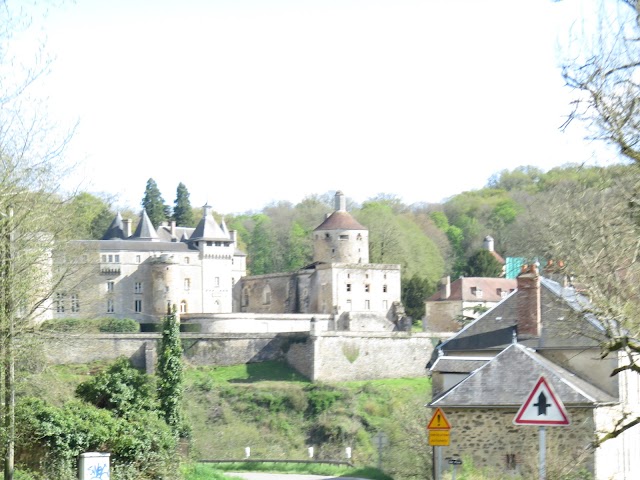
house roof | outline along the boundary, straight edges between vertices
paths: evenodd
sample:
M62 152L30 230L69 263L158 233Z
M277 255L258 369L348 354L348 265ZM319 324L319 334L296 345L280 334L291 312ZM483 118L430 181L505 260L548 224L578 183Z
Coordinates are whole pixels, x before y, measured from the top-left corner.
M592 407L603 404L618 403L615 398L545 358L524 345L515 343L509 346L487 363L471 373L467 378L434 399L428 406L433 407L521 407L542 374L563 403L568 406Z
M542 277L540 283L542 329L540 337L518 335L518 341L528 346L536 348L597 348L602 338L602 330L597 321L588 311L588 303L586 299L575 292L573 288L565 287ZM469 324L439 347L445 352L464 350L500 349L511 343L514 334L517 334L518 314L518 292L517 290L496 306Z
M517 286L517 281L512 279L485 277L461 277L451 283L451 288L449 297L444 300L440 291L433 294L427 301L457 301L480 302L500 302L503 298L503 292L508 294L515 290ZM480 289L481 294L477 293Z
M369 230L363 226L349 213L345 211L335 211L325 219L315 230Z
M436 360L430 370L442 373L470 373L483 366L493 358L491 357L473 357L451 356L439 356Z

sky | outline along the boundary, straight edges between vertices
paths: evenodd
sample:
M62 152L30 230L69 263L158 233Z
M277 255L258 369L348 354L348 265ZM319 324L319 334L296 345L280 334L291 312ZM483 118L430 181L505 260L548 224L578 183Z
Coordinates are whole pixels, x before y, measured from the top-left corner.
M79 0L51 9L43 23L47 50L53 59L51 73L42 81L54 122L78 124L65 157L77 167L67 182L91 192L115 195L116 207L139 209L147 180L154 178L167 204L173 204L179 181L187 185L193 207L209 203L220 214L256 211L275 201L298 202L309 195L339 190L358 203L381 193L397 195L404 203L438 202L463 191L482 188L494 172L532 164L546 170L570 162L604 164L613 156L585 139L582 127L574 124L566 133L559 129L570 109L571 92L564 87L559 68L559 49L583 9L579 0L290 0Z

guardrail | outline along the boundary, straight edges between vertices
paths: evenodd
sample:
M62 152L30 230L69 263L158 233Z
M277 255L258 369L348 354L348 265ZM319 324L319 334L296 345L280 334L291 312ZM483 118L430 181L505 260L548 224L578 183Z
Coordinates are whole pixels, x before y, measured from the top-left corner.
M351 462L338 460L294 460L272 459L239 459L233 460L226 459L222 460L199 460L200 463L281 463L304 464L326 464L351 467L355 466Z

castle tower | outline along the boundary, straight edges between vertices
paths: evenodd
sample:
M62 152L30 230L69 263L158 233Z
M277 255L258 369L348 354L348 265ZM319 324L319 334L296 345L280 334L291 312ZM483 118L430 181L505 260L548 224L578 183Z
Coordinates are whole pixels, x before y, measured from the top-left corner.
M369 263L368 229L361 225L346 209L346 199L342 191L337 191L335 197L335 211L328 216L313 232L313 262L338 263Z

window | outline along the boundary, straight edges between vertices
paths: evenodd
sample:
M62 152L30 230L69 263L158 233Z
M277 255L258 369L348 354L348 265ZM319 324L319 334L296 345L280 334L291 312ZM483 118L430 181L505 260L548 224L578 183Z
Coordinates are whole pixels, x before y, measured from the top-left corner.
M388 285L384 284L382 289L383 291L383 293L387 293L388 289L387 290L387 286Z
M137 264L141 263L141 257L140 255L136 255L136 263L139 263Z
M243 290L242 297L242 306L244 307L248 306L249 302L249 293L248 288L245 287Z
M180 313L182 314L187 313L187 304L186 300L182 300L180 303Z
M140 299L134 301L134 311L137 313L141 313L142 311L142 300L138 300Z
M368 292L366 293L370 292L370 284L365 284L365 292Z
M215 277L214 280L214 285L215 287L219 287L220 285L220 279L219 277Z
M57 293L56 296L55 304L56 312L59 313L64 313L65 311L65 294L63 293Z
M185 257L184 259L184 263L186 264L190 264L190 259L189 257Z
M106 263L107 259L107 256L104 254L102 254L101 257L101 261L104 263Z
M269 285L266 285L263 290L263 302L261 302L265 305L270 305L271 301L271 290Z
M114 259L115 263L119 263L120 261L120 256L116 254L114 257Z
M365 300L365 310L370 310L370 302L369 300Z
M347 292L351 292L351 285L352 284L348 283L346 285L346 290Z
M113 263L113 255L108 255L108 263Z
M108 281L106 287L107 285L107 291L108 293L112 293L114 290L114 282L112 281Z
M190 279L191 278L185 278L184 281L184 290L186 291L190 291L191 284Z
M345 234L339 236L340 241L341 240L348 240L349 238L349 236L347 235L343 235Z
M471 291L472 295L477 296L475 297L481 298L483 297L483 293L481 289L476 287L471 287Z
M71 296L71 312L76 313L80 312L80 308L79 297L76 293Z
M352 302L349 298L347 301L346 299L346 307L347 311L352 311Z
M359 242L360 241L362 240L362 236L359 232L356 238Z
M516 454L506 454L506 469L509 470L515 470L517 466L516 458Z
M387 300L383 300L383 311L387 311L388 309L388 302Z
M137 294L142 294L143 292L143 283L141 282L135 282L134 285L134 293Z
M114 303L113 299L108 299L107 302L107 313L114 313Z

